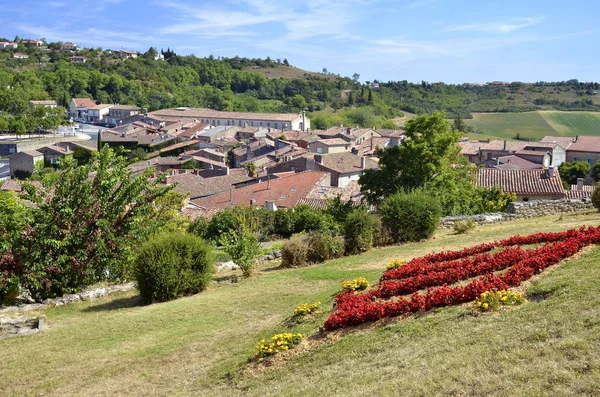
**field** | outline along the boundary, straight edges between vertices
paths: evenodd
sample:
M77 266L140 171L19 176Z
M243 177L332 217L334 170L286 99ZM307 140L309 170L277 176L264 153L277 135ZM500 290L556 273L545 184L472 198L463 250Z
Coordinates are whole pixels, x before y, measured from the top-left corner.
M288 270L267 264L254 277L235 283L225 282L225 274L216 274L220 281L201 294L162 304L140 306L136 292L46 310L48 329L36 335L0 340L3 364L0 368L0 395L90 396L137 395L151 396L174 395L246 396L399 395L423 396L440 395L472 396L489 395L543 396L600 394L600 296L597 288L600 282L600 247L591 248L536 277L526 288L529 304L496 313L474 315L469 305L456 306L387 321L323 339L320 346L276 360L272 367L247 366L257 340L285 330L311 335L329 314L333 297L342 281L362 275L375 282L391 259L408 259L431 252L465 247L514 235L545 231L560 231L586 224L600 224L600 213L587 212L482 226L470 235L456 235L442 229L429 241L374 250L364 255L339 259L311 267ZM298 324L288 323L295 305L322 301L322 309L316 316Z
M600 136L600 113L588 112L535 111L537 112L513 113L473 113L473 119L464 121L470 126L481 131L485 134L501 139L510 139L515 137L517 133L526 138L532 138L538 140L547 135L565 136L588 135Z

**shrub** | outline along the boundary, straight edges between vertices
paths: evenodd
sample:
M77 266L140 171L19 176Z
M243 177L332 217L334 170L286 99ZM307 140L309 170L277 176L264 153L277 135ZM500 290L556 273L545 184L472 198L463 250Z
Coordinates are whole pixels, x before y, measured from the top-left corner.
M377 247L386 246L392 244L393 242L391 235L391 233L387 227L388 226L384 226L379 215L374 218L373 246Z
M202 217L198 217L193 221L190 224L187 231L190 233L202 238L206 238L208 236L209 224L210 223L207 219Z
M424 191L418 190L408 193L398 193L390 196L381 203L378 207L378 211L381 217L383 225L390 231L390 237L394 242L417 241L429 238L440 224L442 211L441 207L438 201Z
M259 219L253 207L242 208L237 212L235 216L237 227L221 235L219 241L223 246L225 251L240 268L245 276L249 276L252 272L256 257L260 253L261 249L258 237L259 223Z
M599 210L600 212L600 184L598 184L594 189L593 193L591 198L593 206Z
M205 289L210 281L214 270L210 246L203 239L188 233L171 233L156 236L141 246L134 263L134 270L143 303L168 301L182 296L194 294Z
M355 291L358 290L363 290L369 287L369 283L367 279L363 277L358 277L358 278L351 280L342 282L342 288L345 290Z
M354 210L347 215L344 225L345 249L346 254L351 255L357 254L368 251L373 247L373 236L374 228L377 224L376 217L368 212L364 208L360 208Z
M294 312L294 316L303 316L311 313L315 311L320 307L321 303L322 302L315 302L317 303L309 304L302 304L296 307L295 311Z
M268 341L262 339L256 347L257 354L260 358L272 355L280 352L281 351L285 351L290 349L301 343L302 339L302 335L300 333L296 334L290 333L283 333L275 335Z
M482 311L495 310L502 306L510 306L519 305L527 302L523 293L518 293L507 290L501 290L495 291L493 290L484 292L474 303L474 307Z
M344 239L340 236L333 236L327 233L321 232L310 233L307 239L307 245L308 249L307 256L307 261L310 263L320 263L325 261L343 256L344 252Z
M308 260L308 246L306 238L298 238L289 241L281 248L282 261L281 265L285 267L295 267L302 266L306 264Z
M473 230L476 226L476 222L472 219L465 219L454 222L453 229L456 234L465 234Z

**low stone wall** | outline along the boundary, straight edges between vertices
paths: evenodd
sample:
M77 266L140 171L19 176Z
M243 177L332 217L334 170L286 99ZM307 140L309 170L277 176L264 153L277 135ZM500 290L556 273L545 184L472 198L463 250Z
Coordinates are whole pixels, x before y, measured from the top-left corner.
M29 335L43 330L45 318L44 314L39 316L30 317L0 318L0 339L11 337Z
M508 221L516 219L524 219L577 211L593 209L594 208L589 198L584 198L580 199L550 200L539 200L524 202L511 202L507 213L493 213L468 216L462 216L446 217L442 218L440 227L445 228L451 227L458 221L470 219L474 220L478 225Z

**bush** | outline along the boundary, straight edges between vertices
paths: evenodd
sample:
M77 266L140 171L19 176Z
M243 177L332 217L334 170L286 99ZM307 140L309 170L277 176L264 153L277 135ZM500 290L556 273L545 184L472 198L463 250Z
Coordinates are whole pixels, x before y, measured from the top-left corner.
M268 341L262 339L256 347L257 356L261 358L272 355L280 352L281 351L285 351L290 349L301 343L302 339L302 335L300 333L296 334L290 333L284 333L275 335Z
M369 283L367 279L363 277L358 277L358 278L351 280L342 282L342 288L345 290L354 291L359 290L363 290L369 287Z
M308 249L307 238L297 238L299 239L294 239L286 243L281 249L282 261L281 265L284 267L296 267L305 265L308 261Z
M209 282L214 271L211 248L205 241L198 237L188 233L171 233L156 236L141 246L134 263L134 270L143 303L163 302L183 296L197 293L205 289Z
M442 211L441 207L438 201L424 191L418 190L408 193L398 193L390 196L383 201L378 207L378 211L381 217L383 225L390 231L390 236L393 242L419 241L430 237L440 224Z
M261 250L258 236L260 227L259 222L259 216L254 207L241 207L235 214L237 228L224 233L220 236L219 241L223 246L224 250L240 268L246 277L251 275L256 258Z
M310 263L320 263L325 261L343 256L344 252L344 239L340 236L333 236L329 234L320 232L316 232L308 236L307 241L308 252L307 255L307 261Z
M358 208L348 214L344 223L345 251L347 255L353 255L368 251L373 247L373 235L374 229L378 222L377 223L376 217L368 212L363 208Z
M391 238L391 233L387 227L388 226L384 226L379 215L374 218L373 245L375 247L380 247L389 245L393 243L392 236Z
M473 230L476 226L476 222L472 219L464 219L458 221L454 223L453 228L456 234L465 234Z
M600 212L600 184L598 184L594 189L593 193L591 198L593 206L599 210Z
M481 311L485 311L498 309L502 306L513 306L522 304L527 302L523 293L518 293L507 290L501 290L497 291L491 290L493 291L487 291L481 294L474 303L474 307Z
M296 307L294 311L294 316L298 317L307 315L315 311L320 307L321 303L322 302L315 302L317 303L307 304L302 304Z
M199 217L190 223L187 231L190 233L202 238L206 238L208 235L209 225L209 221L205 218Z

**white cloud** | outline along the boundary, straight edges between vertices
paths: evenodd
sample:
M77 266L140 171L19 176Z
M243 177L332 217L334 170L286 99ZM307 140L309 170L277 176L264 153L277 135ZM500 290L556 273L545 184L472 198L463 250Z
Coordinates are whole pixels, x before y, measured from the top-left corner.
M538 24L545 18L542 17L534 17L530 18L520 18L507 22L501 22L485 24L481 23L453 26L443 29L442 32L449 32L466 31L471 30L485 33L502 34L506 34Z

